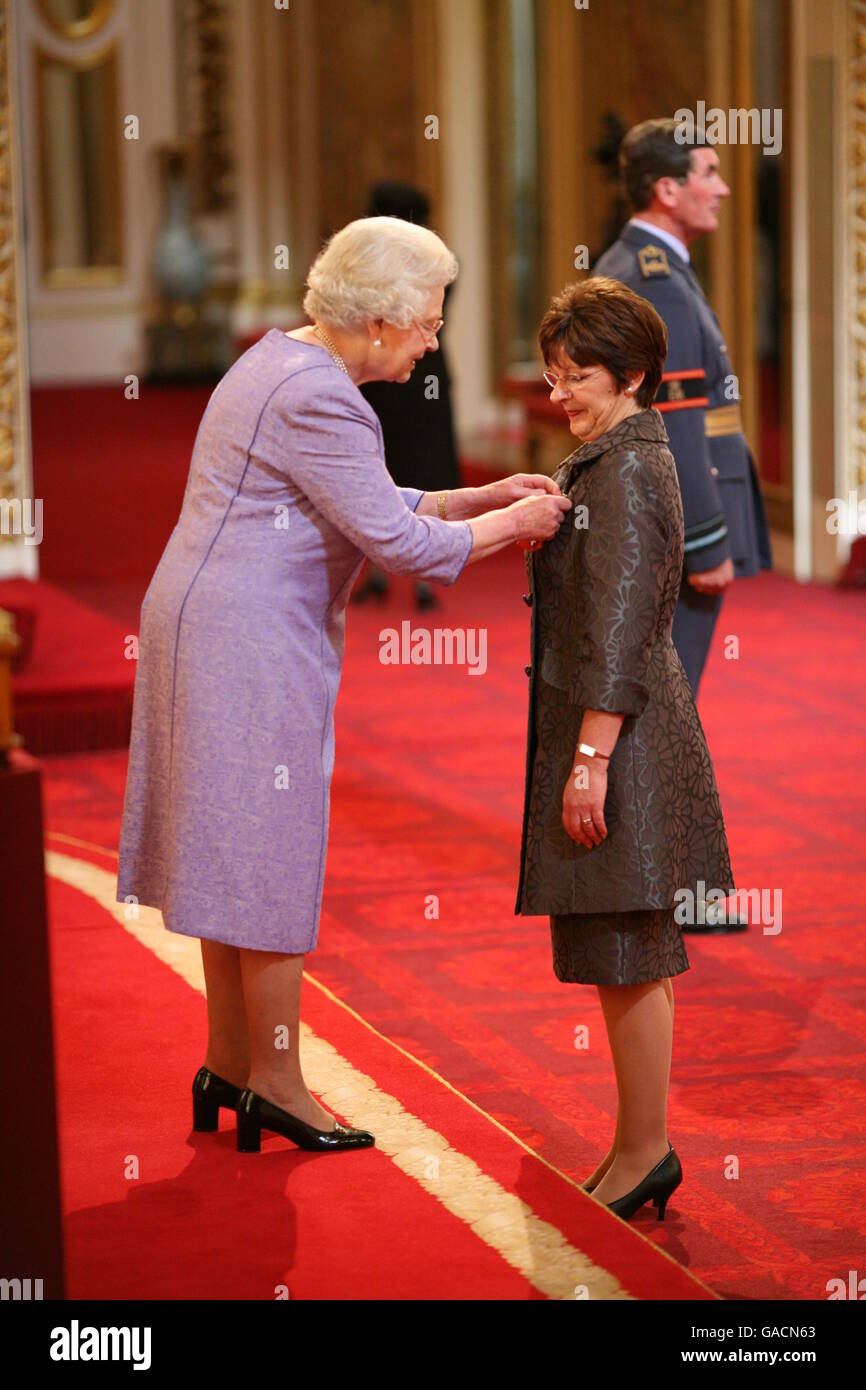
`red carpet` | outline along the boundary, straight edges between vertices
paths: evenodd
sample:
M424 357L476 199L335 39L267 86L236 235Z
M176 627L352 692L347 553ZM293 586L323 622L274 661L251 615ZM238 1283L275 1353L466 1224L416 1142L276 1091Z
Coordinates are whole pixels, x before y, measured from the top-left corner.
M168 536L180 512L196 431L213 388L209 386L142 386L139 400L128 400L118 386L38 387L31 391L33 468L35 495L44 499L44 536L39 553L41 578L54 582L99 581L112 585L133 579L149 579L161 555Z
M118 386L35 387L31 393L34 493L44 500L44 535L39 550L40 584L9 580L0 584L0 604L30 610L36 617L33 659L14 679L16 726L30 752L41 754L126 746L129 734L134 663L125 658L125 635L137 629L140 601L181 509L195 434L213 387L142 386L139 400L128 400Z
M127 638L137 635L138 613L132 623L109 618L50 583L21 580L0 581L0 607L27 613L33 625L33 644L28 661L13 679L15 729L24 740L26 749L34 755L125 746L129 738L135 665L125 654L131 649Z
M552 973L546 919L514 919L525 735L527 622L521 560L510 553L471 569L422 625L486 627L488 670L482 677L457 667L382 666L378 633L411 615L406 582L398 582L386 607L352 609L338 720L331 839L320 949L308 960L311 975L418 1062L396 1053L310 984L305 985L304 1021L386 1089L640 1298L700 1296L691 1274L726 1298L824 1299L827 1281L860 1267L866 1219L863 968L859 918L866 876L862 854L866 597L765 577L736 585L724 609L699 706L717 768L738 886L783 891L783 931L766 936L757 923L741 936L686 940L693 969L675 981L677 1008L669 1126L686 1174L662 1225L646 1210L627 1229L552 1171L582 1180L607 1148L615 1123L615 1084L595 990L558 984ZM188 1086L204 1051L204 1001L88 898L53 884L53 972L58 1018L59 1094L70 1291L73 1295L268 1297L281 1281L297 1296L535 1297L537 1289L380 1152L311 1161L276 1138L256 1168L236 1160L229 1135L189 1137ZM46 817L54 850L107 865L113 862L62 837L116 849L125 759L107 753L51 760L46 767ZM142 1176L133 1184L122 1175L128 1154L139 1156ZM589 1025L590 1050L574 1050L575 1027ZM724 660L725 638L739 638L739 660ZM483 1112L432 1080L423 1062ZM424 914L430 894L438 898L438 919ZM533 1159L494 1120L541 1157Z
M68 1298L273 1298L275 1288L287 1284L292 1298L465 1298L522 1299L540 1297L535 1288L379 1151L327 1159L301 1153L277 1137L266 1138L261 1156L237 1156L233 1122L225 1115L219 1136L190 1134L188 1085L201 1048L204 1002L82 895L57 882L52 887L53 940ZM705 1298L709 1295L674 1264L660 1261L653 1247L584 1198L477 1113L315 988L307 984L304 1018L316 1031L375 1075L376 1081L501 1183L608 1269L617 1270L634 1298ZM68 842L52 841L69 854Z
M260 1156L238 1156L228 1115L218 1136L190 1134L189 1086L201 1046L203 1002L157 960L70 889L60 886L52 892L56 976L76 981L76 995L57 991L61 1147L66 1205L67 1296L73 1298L219 1298L274 1299L276 1285L288 1284L292 1298L345 1297L448 1297L478 1281L491 1298L531 1298L531 1287L379 1152L322 1159L267 1140ZM125 1175L132 1160L140 1162L140 1177L132 1181ZM311 989L306 1004L314 1009L319 997Z

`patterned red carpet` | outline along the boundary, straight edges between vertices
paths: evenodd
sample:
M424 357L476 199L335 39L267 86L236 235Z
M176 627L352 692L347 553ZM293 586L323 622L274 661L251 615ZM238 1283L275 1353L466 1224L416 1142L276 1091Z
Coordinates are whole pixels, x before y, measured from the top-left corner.
M685 1271L725 1298L825 1299L827 1281L861 1268L866 1219L866 1024L861 923L866 867L862 850L866 596L803 587L772 576L740 583L725 605L699 706L719 778L738 886L782 893L782 931L687 940L692 969L675 981L676 1019L669 1130L686 1174L662 1225L647 1208L627 1231L557 1176L554 1188L537 1178L545 1164L580 1182L607 1149L615 1124L615 1084L597 995L591 987L560 985L552 974L547 922L513 917L525 751L527 617L520 557L511 554L471 569L434 614L414 615L409 585L398 582L385 606L352 608L338 719L331 839L319 951L308 960L312 976L412 1059L371 1041L362 1066L403 1105L471 1158L637 1297L701 1297ZM221 1240L220 1200L230 1191L229 1227L240 1240L239 1196L249 1223L254 1215L226 1133L218 1137L220 1167L206 1170L206 1135L189 1140L186 1089L203 1050L204 1004L181 980L164 987L165 967L66 883L53 891L53 971L57 1001L60 1098L73 1294L155 1297L178 1229L187 1243L177 1253L190 1294L239 1295ZM351 1222L365 1204L346 1183L346 1251L330 1269L309 1254L323 1225L310 1216L298 1296L356 1296L367 1247L377 1251L367 1295L537 1297L550 1293L472 1237L399 1174L385 1208L427 1236L427 1274L406 1254L401 1221L386 1216L360 1240ZM73 842L116 849L124 755L104 752L46 762L46 815L51 849L109 867L112 861ZM182 1179L140 1193L135 1238L153 1232L144 1276L131 1288L122 1253L131 1231L115 1222L130 1185L120 1180L125 1155L138 1153L159 1114L175 1128L182 1158L194 1160ZM486 672L472 676L465 666L387 665L379 660L381 633L406 619L416 628L459 627L486 631ZM335 1179L284 1148L264 1157L276 1196L292 1195L292 1240ZM359 1044L339 1006L308 983L304 1021L347 1055ZM71 1150L72 1136L92 1133L96 1161L117 1167L117 1181L98 1220L88 1185L91 1154ZM246 1297L266 1297L288 1250L268 1235L264 1277ZM432 1081L420 1061L478 1107L467 1129L466 1102ZM648 1241L682 1267L685 1283L676 1284L670 1259L647 1265ZM516 1145L497 1124L527 1145L516 1168L496 1145ZM211 1280L189 1250L205 1229ZM588 1026L589 1048L577 1050L574 1031ZM197 1229L177 1215L196 1203Z

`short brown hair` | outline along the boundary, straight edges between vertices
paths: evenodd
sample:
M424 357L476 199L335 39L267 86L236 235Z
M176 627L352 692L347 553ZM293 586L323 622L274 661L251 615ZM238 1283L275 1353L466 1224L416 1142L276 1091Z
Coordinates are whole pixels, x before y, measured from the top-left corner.
M679 143L676 138L678 124L673 118L658 118L645 121L631 128L624 137L619 148L619 171L630 204L634 213L646 210L652 202L654 184L661 178L670 177L684 183L692 169L691 158L693 148L705 146L707 142L703 128L696 128L688 143Z
M622 390L628 385L628 373L643 371L644 377L634 396L644 409L652 405L661 379L667 352L667 332L664 322L651 304L619 281L600 275L569 286L553 299L541 323L537 341L547 366L562 352L580 366L604 366Z

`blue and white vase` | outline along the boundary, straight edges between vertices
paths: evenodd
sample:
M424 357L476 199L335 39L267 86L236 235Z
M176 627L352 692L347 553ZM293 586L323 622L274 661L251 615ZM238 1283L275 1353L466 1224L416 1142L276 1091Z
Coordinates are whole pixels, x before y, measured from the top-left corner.
M152 270L156 286L163 299L172 304L182 303L197 304L205 295L210 279L209 255L204 240L194 229L191 223L188 173L186 152L182 147L170 145L159 150L163 191L163 218L156 237L152 260Z

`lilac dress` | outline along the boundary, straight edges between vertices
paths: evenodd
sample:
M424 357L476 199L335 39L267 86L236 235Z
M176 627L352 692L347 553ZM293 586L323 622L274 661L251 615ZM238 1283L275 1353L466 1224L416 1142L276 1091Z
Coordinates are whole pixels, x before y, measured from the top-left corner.
M422 492L397 488L386 471L379 419L324 348L289 338L276 328L240 358L216 387L199 427L181 514L143 601L128 774L120 842L118 899L160 908L169 930L252 949L304 953L316 946L326 852L334 742L333 711L341 674L346 602L365 555L385 570L453 584L472 550L469 524L415 516Z

